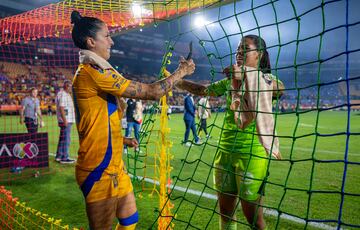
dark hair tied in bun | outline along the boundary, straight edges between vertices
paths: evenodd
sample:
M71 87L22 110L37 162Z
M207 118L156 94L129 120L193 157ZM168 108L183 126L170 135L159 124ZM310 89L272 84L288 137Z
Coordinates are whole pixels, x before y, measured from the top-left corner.
M79 12L74 10L71 14L71 23L74 24L74 25L72 29L72 38L75 45L76 46L81 49L88 49L87 44L87 39L90 38L96 38L96 34L101 28L103 24L104 26L104 22L99 19L98 18L81 16Z
M82 18L82 17L78 11L73 11L71 14L71 24L75 24L79 22Z

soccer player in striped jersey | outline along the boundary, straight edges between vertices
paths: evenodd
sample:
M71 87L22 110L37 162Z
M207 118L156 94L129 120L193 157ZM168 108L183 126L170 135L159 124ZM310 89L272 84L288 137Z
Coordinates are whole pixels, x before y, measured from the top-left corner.
M122 158L123 145L137 148L138 142L134 139L124 138L121 133L122 97L147 100L157 100L171 90L174 84L185 76L193 73L195 68L193 61L181 58L178 69L168 77L151 84L146 84L126 79L113 68L107 61L110 57L110 49L114 44L105 23L97 18L89 17L82 17L77 11L73 11L71 17L73 25L72 36L75 45L80 48L80 63L73 81L73 93L77 128L79 133L80 145L76 167L76 178L85 198L87 215L91 229L112 229L113 219L118 218L117 229L134 229L139 219L134 196L132 184L124 166Z

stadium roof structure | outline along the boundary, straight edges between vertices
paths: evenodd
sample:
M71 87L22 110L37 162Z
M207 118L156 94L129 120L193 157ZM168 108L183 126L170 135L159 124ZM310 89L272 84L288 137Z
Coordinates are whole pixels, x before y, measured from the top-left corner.
M0 22L0 45L14 43L22 41L26 42L32 40L49 37L70 38L71 25L70 20L70 15L73 10L77 10L84 16L97 17L104 21L109 27L110 33L119 33L140 27L169 20L199 9L215 7L230 2L227 0L204 0L200 1L196 0L145 0L141 1L127 0L104 0L100 1L72 0L66 0L56 3L54 3L19 14L1 19Z

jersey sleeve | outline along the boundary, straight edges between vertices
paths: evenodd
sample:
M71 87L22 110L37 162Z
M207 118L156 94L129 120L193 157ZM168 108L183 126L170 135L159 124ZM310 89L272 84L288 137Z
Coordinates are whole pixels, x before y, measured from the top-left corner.
M89 74L92 78L97 86L102 90L113 95L117 96L121 96L129 85L131 81L125 78L120 74L112 69L102 69L99 67L95 65L87 65L86 64L85 69Z

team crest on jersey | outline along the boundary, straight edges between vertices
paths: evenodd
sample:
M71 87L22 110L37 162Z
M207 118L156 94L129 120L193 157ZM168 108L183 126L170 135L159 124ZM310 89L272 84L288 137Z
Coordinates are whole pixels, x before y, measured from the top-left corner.
M114 83L113 88L115 88L120 89L121 85L118 83Z
M120 79L119 79L114 83L112 87L115 88L116 88L120 89L123 84L125 83L126 79L122 78Z
M265 81L268 85L272 85L271 84L273 80L272 75L270 74L263 74L263 77Z

